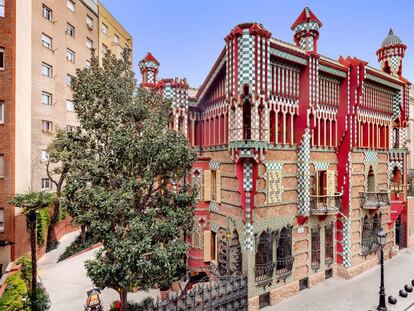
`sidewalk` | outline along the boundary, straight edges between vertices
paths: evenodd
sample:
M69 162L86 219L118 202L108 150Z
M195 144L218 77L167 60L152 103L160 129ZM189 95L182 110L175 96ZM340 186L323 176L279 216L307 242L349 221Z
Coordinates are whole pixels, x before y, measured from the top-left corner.
M67 259L57 263L57 259L69 244L75 239L79 232L73 232L63 236L57 249L45 254L39 261L38 266L38 273L50 297L52 304L50 311L67 311L82 310L87 297L86 292L93 288L93 282L87 277L84 265L85 261L94 258L95 249ZM115 290L109 289L103 289L101 297L103 302L104 310L109 310L109 307L112 302L119 299L119 295ZM145 297L150 296L155 297L159 294L159 290L151 290L148 292L140 291L128 294L128 300L137 302L142 301Z
M297 295L283 301L276 305L264 308L263 310L268 311L272 310L283 311L360 311L376 310L378 305L380 278L380 266L378 265L373 268L365 272L350 280L346 280L341 278L332 278L313 288L303 290ZM414 279L414 248L399 250L398 255L387 261L384 268L385 272L385 288L388 302L388 295L396 297L398 301L396 305L392 305L387 302L387 307L388 311L410 311L414 310L414 291L405 298L399 297L398 292L403 288L405 284L410 284L412 279Z

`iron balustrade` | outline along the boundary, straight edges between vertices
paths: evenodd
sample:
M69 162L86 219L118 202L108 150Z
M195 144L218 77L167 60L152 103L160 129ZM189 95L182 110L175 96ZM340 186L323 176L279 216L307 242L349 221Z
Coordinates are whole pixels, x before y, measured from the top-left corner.
M284 258L278 258L276 259L275 268L276 277L281 278L283 278L289 276L292 272L294 257L291 255L288 256Z
M382 191L378 192L361 192L361 208L366 209L377 209L384 206L389 206L390 204L389 198L388 191Z
M310 204L311 214L316 215L329 215L336 214L341 210L342 206L341 200L342 194L337 194L333 195L311 195L310 198Z
M276 265L272 262L268 262L270 263L260 264L256 264L255 267L255 278L256 284L263 284L271 281L273 276L273 272Z

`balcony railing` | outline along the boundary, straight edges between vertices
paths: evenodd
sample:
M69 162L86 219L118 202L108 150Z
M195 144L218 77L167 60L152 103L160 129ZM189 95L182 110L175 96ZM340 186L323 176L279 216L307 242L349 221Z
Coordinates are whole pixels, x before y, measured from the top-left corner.
M292 273L294 259L295 258L291 255L284 258L280 258L276 259L275 267L276 275L278 278L282 278L286 277Z
M377 209L384 206L388 206L390 205L389 196L387 191L383 191L379 192L361 192L361 208L366 209Z
M271 263L261 264L256 264L255 267L255 280L258 285L270 282L272 280L274 268L274 263L270 262Z
M336 214L340 211L342 206L341 201L342 194L337 194L333 195L311 195L310 200L311 215L332 215Z

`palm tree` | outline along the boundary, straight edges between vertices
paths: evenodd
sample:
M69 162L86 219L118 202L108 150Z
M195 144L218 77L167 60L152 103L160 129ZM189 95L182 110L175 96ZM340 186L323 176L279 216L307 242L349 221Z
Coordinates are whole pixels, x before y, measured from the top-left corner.
M32 274L31 285L31 292L34 293L37 288L37 220L42 209L49 208L54 199L55 193L37 192L31 191L24 194L18 194L9 202L12 204L22 209L21 213L25 215L27 222L27 226L30 231L31 249Z

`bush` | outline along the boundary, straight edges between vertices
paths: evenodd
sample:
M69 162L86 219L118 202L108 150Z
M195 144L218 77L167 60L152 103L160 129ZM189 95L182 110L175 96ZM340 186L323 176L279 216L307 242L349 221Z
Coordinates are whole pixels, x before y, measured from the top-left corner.
M45 208L41 209L37 215L37 242L38 246L44 246L46 242L46 237L49 225L50 225L51 217L50 219L49 209Z
M150 306L152 306L154 302L154 299L151 297L147 297L141 302L140 303L128 302L127 311L144 311L150 309ZM117 311L117 309L115 307L115 302L111 304L109 311Z
M63 260L82 251L83 250L99 242L98 241L92 234L91 234L87 232L86 235L84 243L81 243L81 238L79 235L72 244L66 247L65 251L61 254L58 260L58 262Z
M49 296L43 286L39 284L38 287L35 292L31 293L30 296L32 311L45 311L49 309L51 305L50 299Z
M15 311L30 311L30 302L28 298L28 289L26 284L22 277L21 272L16 272L18 273L13 274L8 277L6 281L7 285L6 289L3 295L0 300L0 310Z
M28 288L30 286L31 280L31 269L32 267L30 258L26 255L21 257L15 262L18 264L22 265L21 270L21 276L23 280L24 280Z

